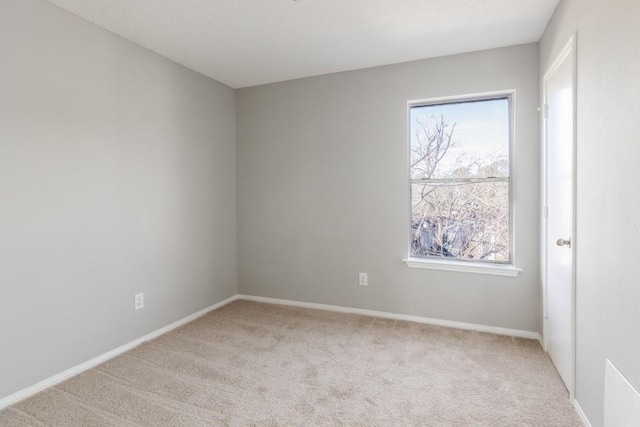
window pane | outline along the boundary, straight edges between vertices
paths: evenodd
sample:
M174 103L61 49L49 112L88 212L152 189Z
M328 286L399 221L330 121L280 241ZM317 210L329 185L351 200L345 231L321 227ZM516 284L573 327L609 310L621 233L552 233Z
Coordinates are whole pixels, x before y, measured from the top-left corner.
M509 152L510 128L509 102L508 98L494 99L412 107L410 111L411 179L431 178L509 177Z
M480 183L450 183L439 185L412 184L412 234L411 255L421 257L438 257L454 259L497 262L510 262L509 203L509 184L505 182L484 182Z

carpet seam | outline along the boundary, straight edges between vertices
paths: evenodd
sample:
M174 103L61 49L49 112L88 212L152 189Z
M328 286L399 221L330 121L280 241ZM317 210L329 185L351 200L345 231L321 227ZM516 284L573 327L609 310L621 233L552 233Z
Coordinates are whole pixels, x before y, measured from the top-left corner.
M121 416L97 407L91 406L86 403L78 396L74 394L61 389L55 386L51 389L64 395L65 398L70 398L70 400L81 406L102 416L113 421L121 421L132 426L137 427L145 427L141 425L126 419Z
M174 402L181 406L197 409L205 412L209 412L218 417L224 418L224 414L211 409L174 399L149 391L143 390L128 384L126 380L99 369L95 370L103 375L105 375L111 379L113 384L119 387L127 389L133 393L137 394L142 397L149 397L156 400L158 404L167 408L175 410L177 409L170 406L164 405L162 401Z
M152 369L162 372L169 375L174 378L178 379L186 383L193 384L199 386L201 386L206 389L215 388L219 385L212 385L209 381L200 379L199 378L181 374L174 372L169 369L157 364L156 363L136 356L123 354L122 356L137 360L138 361L148 365ZM232 392L227 390L222 390L218 388L217 391L221 393L227 394L230 396L237 396L237 393Z
M197 377L188 374L176 373L165 367L154 362L137 356L124 354L122 356L126 357L130 357L140 361L142 361L157 368L176 375L183 376L194 381L199 382L203 384L210 384L209 381L201 379Z
M274 378L281 381L284 381L298 385L308 388L317 388L318 385L302 383L291 379L278 377L275 375L265 373L261 373L264 375L268 375L270 378ZM167 350L175 354L183 355L187 358L191 359L195 359L200 361L205 360L209 360L201 356L195 355L188 353L179 351L163 345L160 345ZM229 369L221 368L219 369L227 372L234 373L227 370ZM252 380L253 384L256 382Z
M44 422L40 421L38 418L16 407L10 407L6 409L7 412L11 411L16 412L32 420L38 424L38 425L45 426Z
M207 408L202 407L162 396L152 392L141 390L124 383L124 380L121 379L101 370L98 369L95 371L108 377L115 386L124 389L141 397L148 398L157 404L168 410L182 414L188 414L191 416L192 414L166 404L162 401L176 402L180 406L187 406L185 407L204 411L205 412L209 412L217 418L225 418L224 414L216 412ZM211 421L197 414L194 415L204 421Z

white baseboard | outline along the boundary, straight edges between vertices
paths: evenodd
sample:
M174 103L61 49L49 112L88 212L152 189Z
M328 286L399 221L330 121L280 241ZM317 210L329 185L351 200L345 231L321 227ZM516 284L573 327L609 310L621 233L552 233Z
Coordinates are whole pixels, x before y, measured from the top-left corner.
M360 315L406 321L474 331L503 335L536 340L542 343L542 338L540 334L536 332L520 330L491 326L430 318L419 316L408 315L391 313L387 312L330 305L289 300L264 297L245 295L240 294L237 299L259 302L300 307Z
M0 410L18 402L70 378L96 366L133 348L187 323L207 313L230 303L238 299L322 310L398 320L455 328L537 340L541 342L541 337L539 333L535 332L483 325L400 314L371 310L289 300L237 294L155 331L83 363L73 367L24 389L0 399ZM577 410L583 419L586 426L590 427L576 401L573 402Z
M239 296L235 295L170 324L110 351L64 371L24 389L10 395L4 398L0 399L0 410L5 408L44 390L70 378L96 366L125 352L145 342L153 339L180 326L184 325L209 312L235 301Z
M582 409L577 401L577 400L574 399L572 403L581 421L585 427L592 427L592 426Z

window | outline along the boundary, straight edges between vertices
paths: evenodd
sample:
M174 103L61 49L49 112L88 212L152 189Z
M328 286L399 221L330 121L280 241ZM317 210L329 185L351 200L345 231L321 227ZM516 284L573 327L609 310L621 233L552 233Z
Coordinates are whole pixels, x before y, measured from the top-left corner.
M410 257L446 261L470 261L487 265L512 264L511 197L510 180L511 112L512 94L495 96L410 104L409 112L410 148L410 180L411 202Z

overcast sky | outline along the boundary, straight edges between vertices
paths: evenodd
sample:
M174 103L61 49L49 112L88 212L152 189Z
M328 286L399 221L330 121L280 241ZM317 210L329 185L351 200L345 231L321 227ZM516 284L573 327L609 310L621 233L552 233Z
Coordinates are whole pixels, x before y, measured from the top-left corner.
M508 155L509 151L509 99L494 100L449 104L431 105L411 108L410 112L411 126L411 141L413 145L416 139L417 119L423 120L427 118L444 116L445 123L451 125L456 124L453 134L453 141L456 145L449 148L445 157L439 166L449 170L460 156L464 156L465 160L475 158L483 158L497 154Z

